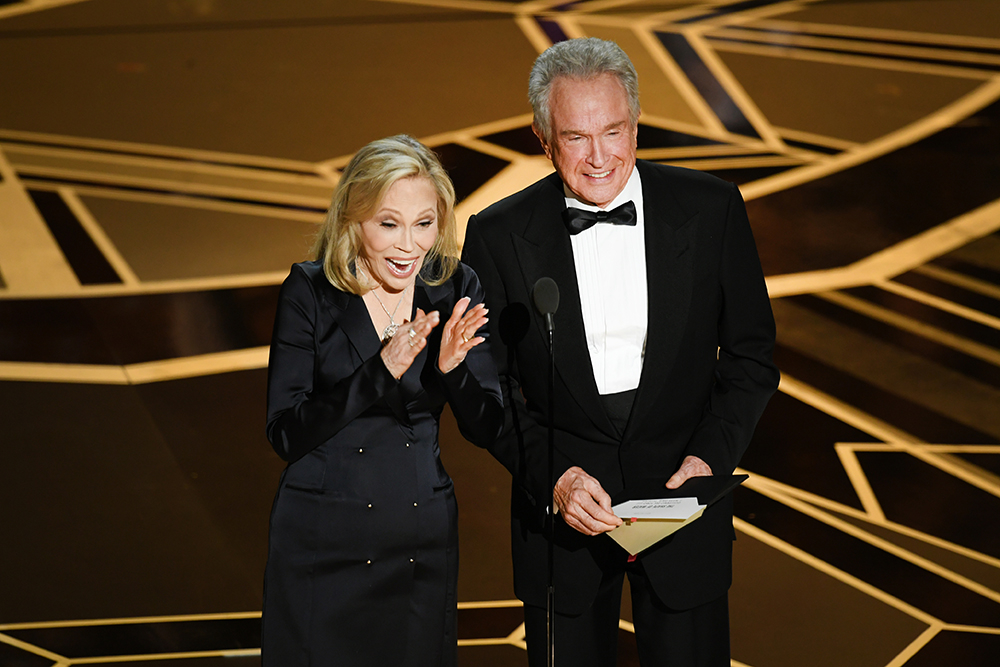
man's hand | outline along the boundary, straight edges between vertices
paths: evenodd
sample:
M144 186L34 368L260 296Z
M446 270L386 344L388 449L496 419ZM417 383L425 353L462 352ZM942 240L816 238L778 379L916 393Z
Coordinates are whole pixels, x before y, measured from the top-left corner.
M554 488L554 501L556 512L562 514L567 525L584 534L592 536L607 532L622 524L622 520L611 512L611 498L603 489L598 481L578 467L571 467L560 477Z
M671 489L675 489L682 485L686 480L692 477L707 476L712 476L713 472L708 464L698 457L689 455L685 458L680 467L666 483L666 488Z

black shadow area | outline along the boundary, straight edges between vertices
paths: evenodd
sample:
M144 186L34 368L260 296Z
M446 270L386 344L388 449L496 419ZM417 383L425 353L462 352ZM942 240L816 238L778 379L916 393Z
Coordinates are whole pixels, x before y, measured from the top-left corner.
M279 286L241 288L146 295L63 299L0 300L0 361L107 364L129 364L269 345Z
M875 442L872 437L782 392L776 392L772 398L757 426L750 444L739 465L749 471L827 498L861 510L861 504L834 449L836 442Z
M260 648L260 618L245 619L202 620L111 625L59 627L9 631L10 636L70 658L83 658L181 652L227 650Z
M994 557L1000 557L1000 532L996 528L996 517L1000 516L1000 498L993 495L933 466L903 452L858 452L858 458L885 514L888 519Z
M459 144L446 144L433 147L452 180L455 188L456 202L460 202L470 195L509 164L504 160L466 147Z
M995 438L958 422L944 415L885 390L854 376L822 363L788 347L778 344L775 349L775 360L779 367L797 379L805 381L818 389L887 423L895 425L927 442L961 444L994 444Z
M736 515L757 527L813 555L831 565L945 622L981 626L997 626L1000 622L1000 604L982 596L796 510L745 487L736 490Z
M844 266L999 198L1000 196L1000 134L1000 102L995 102L956 125L896 151L844 171L746 202L766 275L772 275Z
M943 631L935 637L913 657L906 662L906 667L939 667L943 665L960 665L964 667L996 667L1000 662L1000 635L969 632L961 632Z
M0 381L0 420L4 425L0 455L0 519L4 567L0 569L0 623L190 614L260 610L268 514L281 464L263 438L263 370L145 387Z

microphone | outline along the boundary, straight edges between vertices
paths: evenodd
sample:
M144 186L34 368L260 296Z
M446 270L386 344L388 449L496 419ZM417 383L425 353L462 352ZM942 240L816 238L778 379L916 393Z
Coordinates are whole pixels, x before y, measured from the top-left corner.
M554 330L554 319L553 315L557 311L559 303L559 290L555 281L548 277L541 277L534 285L532 291L532 297L536 310L544 317L546 329L549 333Z
M559 291L556 282L548 277L542 277L532 287L532 297L536 310L544 317L548 338L549 365L548 372L548 423L547 427L548 443L547 449L549 490L545 521L545 530L547 538L547 576L546 625L546 667L554 667L554 638L553 623L555 611L554 576L554 500L553 496L555 483L554 450L554 416L555 410L554 393L555 383L554 318L559 302Z

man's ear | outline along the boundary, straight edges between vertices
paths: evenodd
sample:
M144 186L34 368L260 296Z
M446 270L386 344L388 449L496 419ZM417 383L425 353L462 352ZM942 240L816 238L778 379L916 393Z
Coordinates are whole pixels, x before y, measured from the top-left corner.
M533 122L531 127L533 132L538 139L547 158L551 161L552 156L550 147L539 127Z

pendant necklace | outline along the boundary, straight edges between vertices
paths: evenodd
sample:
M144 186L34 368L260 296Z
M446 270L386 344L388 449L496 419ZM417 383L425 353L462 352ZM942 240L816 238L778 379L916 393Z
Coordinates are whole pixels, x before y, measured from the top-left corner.
M385 343L389 341L397 331L400 326L394 322L395 315L404 299L409 286L407 284L402 293L400 299L392 313L390 313L379 297L375 288L371 290L373 295L386 314L390 318L390 322L385 328L382 333L382 342Z

